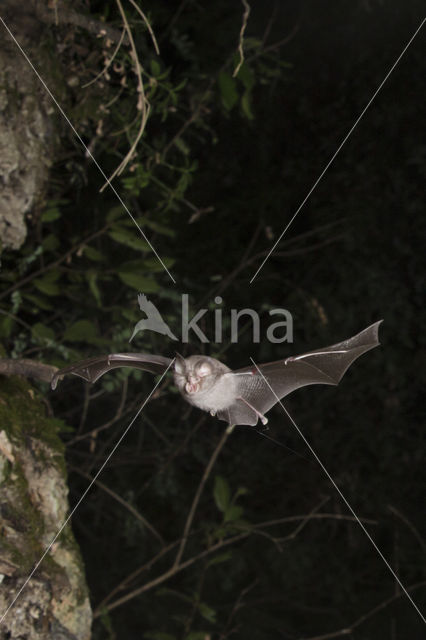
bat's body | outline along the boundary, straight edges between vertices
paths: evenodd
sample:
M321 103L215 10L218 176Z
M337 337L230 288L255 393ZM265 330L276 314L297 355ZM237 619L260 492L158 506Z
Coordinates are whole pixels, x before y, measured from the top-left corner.
M355 336L340 343L321 349L269 363L252 366L237 370L232 370L218 360L205 356L191 356L187 358L177 355L175 360L160 356L134 353L112 354L89 359L61 370L54 375L51 383L54 390L59 378L67 374L77 375L90 382L94 382L110 369L128 366L142 369L155 374L162 374L173 364L174 381L184 399L191 404L218 417L232 425L256 425L259 418L264 425L268 422L264 414L281 399L300 387L313 384L337 385L350 365L362 354L378 345L378 334L380 320Z

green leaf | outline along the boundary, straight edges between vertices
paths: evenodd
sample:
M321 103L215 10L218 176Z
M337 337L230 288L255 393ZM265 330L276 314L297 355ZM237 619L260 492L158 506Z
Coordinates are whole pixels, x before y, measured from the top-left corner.
M215 556L208 562L207 566L212 566L212 565L221 563L230 560L232 556L232 552L230 551L226 551L226 552L219 554Z
M26 299L33 303L37 308L38 310L40 309L48 311L51 311L54 307L43 298L39 296L31 294L23 294L24 299Z
M174 141L175 146L185 155L189 155L190 151L190 148L182 138L178 137Z
M52 296L56 296L60 294L60 289L58 285L53 282L48 278L44 277L46 278L40 279L34 279L33 281L34 285L38 290L47 295Z
M102 302L101 297L100 291L97 284L98 273L92 270L86 271L86 277L88 281L89 287L95 299L100 307Z
M239 97L236 87L236 83L234 79L226 72L222 71L219 75L218 82L221 95L222 103L225 109L229 111L234 107L237 102Z
M202 617L211 622L215 622L216 620L216 611L207 605L206 603L200 602L198 606L198 609Z
M139 236L139 232L135 229L135 231L131 233L126 231L122 229L118 230L119 229L109 232L109 236L115 241L133 249L139 251L146 251L150 249L149 245L144 239Z
M54 340L55 335L53 330L42 323L39 322L32 326L32 334L33 338L38 339Z
M227 522L232 522L237 520L241 517L243 513L243 509L241 506L235 505L231 505L225 510L224 515L224 521Z
M212 635L205 631L192 631L194 632L190 632L187 636L186 635L184 640L206 640L206 638L210 638L211 636Z
M61 217L61 212L56 206L52 206L42 213L41 217L41 221L44 222L51 222Z
M243 95L241 101L241 107L244 114L247 118L247 119L252 120L254 119L254 115L252 111L251 104L251 92L248 90L246 90Z
M179 83L175 88L174 86L174 91L177 92L181 90L187 84L188 78L184 78L184 80Z
M122 205L117 205L112 207L111 207L108 212L106 218L108 222L111 222L122 217L126 213Z
M125 284L135 289L140 292L147 293L152 293L157 292L160 288L158 283L153 279L137 274L133 273L119 272L118 275L121 281Z
M174 230L168 227L148 218L142 218L141 223L144 226L146 226L158 233L164 235L166 235L170 237L174 237L176 235Z
M83 250L85 255L91 260L98 262L104 260L104 256L101 252L94 248L89 246L85 246Z
M9 316L5 317L1 317L0 320L0 337L4 338L8 338L11 335L13 319Z
M162 272L164 269L162 265L159 260L155 257L156 258L149 258L143 261L144 267L151 272ZM161 257L162 261L165 266L169 269L175 264L175 259L167 257Z
M239 487L236 492L235 495L234 499L238 498L241 495L245 495L248 493L248 489L245 487Z
M241 66L238 73L236 77L241 81L245 89L250 90L252 89L255 83L255 78L253 73L247 64L244 62Z
M161 73L161 67L157 60L153 59L151 59L150 64L152 75L156 77L160 75Z
M45 251L52 252L56 250L59 246L59 241L57 237L53 234L48 234L43 240L42 242L42 246Z
M216 476L214 486L214 498L217 506L220 511L224 512L228 509L230 501L230 490L228 482L221 476Z
M97 332L94 324L87 320L81 320L76 322L66 329L64 336L64 341L74 342L85 341L89 342L96 338Z

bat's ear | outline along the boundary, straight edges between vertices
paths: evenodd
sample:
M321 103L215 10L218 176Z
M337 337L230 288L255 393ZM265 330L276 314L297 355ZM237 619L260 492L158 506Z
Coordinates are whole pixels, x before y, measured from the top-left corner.
M185 360L182 355L180 355L177 351L176 353L174 365L174 368L177 374L184 374L186 369L185 362Z

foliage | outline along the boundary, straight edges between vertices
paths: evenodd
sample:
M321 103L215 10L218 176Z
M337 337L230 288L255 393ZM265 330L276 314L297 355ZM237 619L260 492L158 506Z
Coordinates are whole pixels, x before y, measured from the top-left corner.
M345 338L383 316L383 348L365 356L338 389L309 389L289 398L289 410L358 514L377 523L366 525L406 586L425 580L420 564L422 519L419 507L424 443L415 377L424 340L419 325L423 170L426 158L417 130L425 59L416 47L366 115L252 285L248 282L340 143L416 26L421 3L403 11L390 1L367 11L357 3L346 3L347 16L311 5L303 18L284 3L269 14L264 6L253 6L244 46L245 60L237 76L233 76L243 4L145 2L143 8L160 44L157 57L145 23L130 3L124 6L134 37L150 112L145 131L130 162L113 184L142 233L109 187L98 193L105 181L64 124L49 197L33 220L26 243L18 253L2 255L0 336L8 355L37 358L60 366L102 352L137 350L171 355L176 346L155 333L139 333L134 345L127 345L134 325L140 318L136 296L140 290L153 300L174 332L180 325L180 293L189 293L194 311L222 295L225 317L230 308L258 308L265 323L272 307L285 307L293 311L296 346L252 345L249 323L241 329L239 344L178 345L189 354L202 350L240 367L251 357L260 362ZM166 573L177 549L163 550L181 537L193 498L224 424L183 405L173 388L161 385L104 469L97 484L81 504L72 523L82 549L95 609L136 568L148 565L98 611L93 638L216 639L306 637L328 633L350 625L394 593L395 582L356 523L340 519L346 509L279 409L271 413L269 432L237 428L226 444L200 499L182 561L214 549L192 565L109 611L108 603ZM46 33L44 46L54 59L65 110L106 174L111 175L136 138L141 118L134 59L128 46L122 46L102 76L87 86L109 62L116 44L73 27L58 52L56 37ZM70 469L71 499L75 504L152 389L152 378L122 369L89 388L73 378L48 397L56 415L74 428L65 438ZM388 638L389 622L413 638L419 629L415 612L403 596L359 626L360 637ZM91 3L91 16L121 30L122 22L115 3ZM175 279L175 285L149 247L148 238ZM331 518L315 520L311 511L322 505ZM312 514L305 523L274 521ZM290 33L297 27L285 48L276 45ZM386 47L381 40L384 21L388 25ZM284 449L267 440L268 436L283 443Z

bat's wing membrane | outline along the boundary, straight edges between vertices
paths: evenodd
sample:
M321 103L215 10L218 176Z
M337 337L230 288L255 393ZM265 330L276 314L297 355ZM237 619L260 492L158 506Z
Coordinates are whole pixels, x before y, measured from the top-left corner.
M52 389L56 388L58 380L65 375L70 374L78 376L89 382L94 383L104 374L113 369L121 367L127 367L138 368L154 374L162 374L168 367L172 361L167 357L138 353L119 353L95 357L84 360L60 370L52 377L51 384Z
M381 320L353 337L334 345L282 360L265 364L243 368L232 372L237 378L237 392L239 397L232 406L218 413L219 418L233 424L255 425L259 417L263 415L281 399L301 387L314 384L337 385L350 365L362 354L378 345L378 331Z

